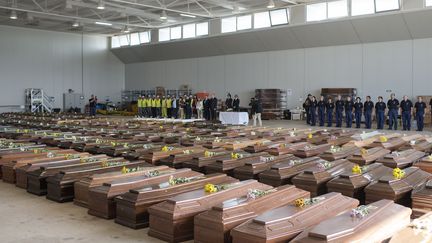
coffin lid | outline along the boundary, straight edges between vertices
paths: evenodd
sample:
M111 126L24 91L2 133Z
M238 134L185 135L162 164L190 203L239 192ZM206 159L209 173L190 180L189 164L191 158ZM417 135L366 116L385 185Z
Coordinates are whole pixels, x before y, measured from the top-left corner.
M415 172L419 170L419 168L417 167L411 167L404 169L405 174L404 178L400 179L396 179L392 176L394 175L388 175L384 176L378 180L380 181L378 182L389 183L389 184L402 180L410 175Z
M355 174L351 171L344 171L340 176L340 177L345 178L351 178L363 176L371 171L376 169L382 166L382 164L380 163L375 163L365 166L362 167L362 174Z
M321 169L316 166L316 167L309 168L305 170L304 171L305 174L314 174L326 172L338 166L348 162L348 160L344 159L340 159L335 161L329 162L327 162L331 164L331 167L324 170Z
M270 168L274 169L289 168L299 164L302 164L312 162L325 162L327 161L318 157L313 157L302 159L301 159L297 157L293 156L293 159L290 160L300 160L303 162L294 165L290 165L290 161L286 162L277 163Z

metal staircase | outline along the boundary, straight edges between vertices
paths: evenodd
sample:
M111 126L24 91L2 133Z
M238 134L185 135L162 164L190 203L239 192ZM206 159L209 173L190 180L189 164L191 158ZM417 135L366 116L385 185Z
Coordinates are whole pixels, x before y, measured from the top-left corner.
M30 88L25 90L25 101L26 111L31 112L42 112L51 113L54 107L54 97L53 97L46 95L42 89L32 88Z

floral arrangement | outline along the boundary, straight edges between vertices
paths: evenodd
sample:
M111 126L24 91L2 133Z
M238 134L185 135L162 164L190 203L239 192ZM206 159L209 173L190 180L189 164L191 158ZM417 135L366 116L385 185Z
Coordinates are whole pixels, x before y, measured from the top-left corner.
M309 133L307 136L308 139L312 139L313 137L312 133Z
M355 165L352 169L352 173L355 174L362 174L362 167L358 166L360 165Z
M201 136L200 138L199 136L195 138L195 141L201 141Z
M204 152L204 157L212 157L217 154L215 153L217 152L212 152L207 150L207 151Z
M368 154L368 150L363 148L362 148L360 152L361 152L361 155L367 155Z
M287 144L283 143L279 145L279 148L285 148L287 146L285 145Z
M342 147L333 145L330 147L330 152L334 153L339 152L343 150Z
M47 158L52 158L56 156L57 155L53 152L48 152L47 154Z
M262 156L260 159L260 161L265 162L269 162L274 160L276 158L273 156Z
M376 207L368 205L362 205L356 208L351 210L350 216L354 218L363 218L369 214L370 213L369 210L375 208L377 208Z
M251 131L250 135L251 134L253 136L257 135L256 134L256 132L255 131Z
M151 144L143 144L142 148L143 147L145 149L149 149L153 147L153 145Z
M397 151L392 151L394 152L390 153L396 157L400 156L400 153Z
M302 163L302 160L300 159L296 159L298 160L291 160L289 161L289 165L293 166L298 164Z
M392 173L394 178L397 179L401 179L405 176L405 172L399 168L395 168L394 170L393 168L393 173Z
M380 136L379 138L381 143L382 142L383 143L388 141L388 138L385 136Z
M214 140L214 142L221 142L220 138L218 137L217 136Z
M429 158L427 159L432 160L432 154L427 157Z
M193 152L193 150L183 150L183 154L192 154Z
M332 167L332 164L330 162L326 161L324 162L318 163L317 166L320 170L326 170Z
M140 166L133 168L126 168L124 165L121 171L123 175L124 174L136 172L141 171L145 169L145 167L138 167Z
M163 147L162 147L161 151L166 152L171 151L175 148L173 147L165 146Z
M431 217L428 217L424 218L418 218L413 220L410 226L411 228L419 230L425 230L430 232L431 234L432 232L432 219Z
M244 157L244 155L239 153L231 153L231 158L234 159L239 159Z
M271 193L276 191L276 189L267 190L253 189L249 189L247 194L246 196L247 200L254 200L267 195Z
M80 155L78 154L67 154L66 153L65 158L69 160L70 159L75 159L80 158Z
M102 161L101 163L101 167L103 168L117 166L127 164L127 162L119 162L115 161L109 162L105 160L106 161Z
M169 185L171 186L180 184L187 183L193 180L193 177L183 177L175 178L172 176L170 176L169 181Z
M301 207L312 205L318 202L324 198L322 197L317 197L313 198L302 198L296 199L294 203L296 207L298 207L303 208Z
M210 184L211 183L204 185L204 191L208 193L212 193L217 192L228 189L229 187L229 185L227 184L218 185Z
M86 163L88 162L89 163L98 161L96 160L98 159L91 157L85 157L80 159L80 163Z
M294 131L290 131L289 134L290 138L291 137L297 136L296 135Z

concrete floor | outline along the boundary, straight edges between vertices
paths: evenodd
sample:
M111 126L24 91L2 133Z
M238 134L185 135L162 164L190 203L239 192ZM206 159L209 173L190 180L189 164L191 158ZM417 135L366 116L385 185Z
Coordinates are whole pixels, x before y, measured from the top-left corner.
M133 230L114 223L114 221L102 219L88 215L86 209L70 203L61 204L48 200L44 197L35 196L13 185L0 182L0 242L5 243L27 242L32 243L73 242L91 243L102 242L108 243L113 242L162 242L147 235L147 229L137 230ZM303 121L264 121L264 126L279 127L293 127L302 128L306 127ZM431 136L430 127L428 127L429 132L423 132Z

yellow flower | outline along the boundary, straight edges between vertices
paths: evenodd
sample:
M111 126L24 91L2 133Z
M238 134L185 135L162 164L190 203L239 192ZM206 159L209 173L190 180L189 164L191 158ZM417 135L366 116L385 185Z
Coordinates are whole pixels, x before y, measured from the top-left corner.
M304 198L298 198L300 199L296 199L295 202L295 206L297 207L301 207L305 206L305 202Z
M352 169L352 173L355 174L362 174L362 169L359 165L355 165Z
M279 147L281 148L285 148L286 146L286 144L280 144Z
M405 173L404 171L398 168L395 168L393 171L393 175L395 179L402 179L404 177Z
M231 158L233 159L237 159L242 158L242 155L238 153L231 153Z
M313 137L312 133L309 133L307 136L308 139L312 139Z
M361 150L361 154L364 155L368 154L368 151L366 149L362 148Z
M123 173L121 174L126 174L128 171L126 167L124 165L121 171Z
M388 141L387 137L385 136L380 136L379 140L380 138L380 142L382 142L383 143Z
M161 150L164 152L167 152L169 150L167 146L164 146L164 148L163 146Z
M163 126L159 126L160 129L163 129Z
M211 193L216 192L217 192L217 189L215 185L213 184L206 184L204 188L205 192Z

